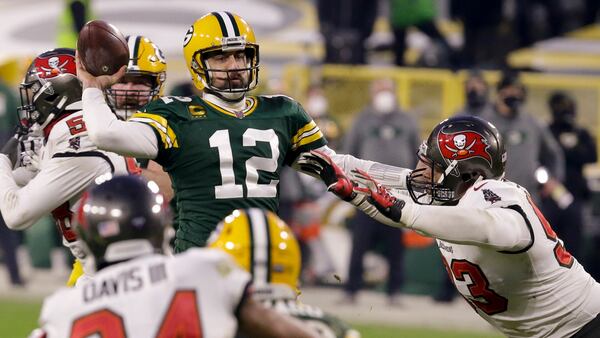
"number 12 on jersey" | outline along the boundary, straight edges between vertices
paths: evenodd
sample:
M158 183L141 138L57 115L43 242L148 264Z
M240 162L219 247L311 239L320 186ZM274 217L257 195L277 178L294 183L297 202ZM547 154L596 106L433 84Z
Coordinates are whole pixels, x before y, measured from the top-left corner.
M247 193L244 197L244 189L242 184L236 184L235 179L235 174L233 166L234 160L229 132L230 131L225 129L215 131L209 139L210 148L217 148L219 159L219 167L222 180L222 184L215 186L215 199L223 199L249 197L262 197L271 198L276 197L278 180L270 180L269 184L258 184L259 175L258 170L269 172L276 172L278 164L277 161L279 157L279 139L273 129L261 130L252 128L248 128L242 135L242 147L255 147L257 142L268 142L271 152L271 157L252 156L245 162L246 174L245 182Z

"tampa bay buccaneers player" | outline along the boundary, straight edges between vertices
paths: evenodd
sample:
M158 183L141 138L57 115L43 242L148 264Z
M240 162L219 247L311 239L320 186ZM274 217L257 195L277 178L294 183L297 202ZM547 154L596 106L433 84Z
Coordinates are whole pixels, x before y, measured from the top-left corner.
M102 90L116 82L124 73L124 69L111 76L93 77L78 63L80 77L84 87L83 102L86 122L93 141L99 148L129 156L153 159L168 172L172 180L179 208L179 228L176 234L175 249L178 253L194 246L204 246L208 237L218 222L235 209L254 207L274 211L278 210L278 185L282 168L286 165L296 167L295 162L299 155L312 149L320 149L331 155L341 167L349 172L354 168L360 168L389 183L403 185L404 170L368 161L363 161L347 155L338 155L326 146L327 142L317 125L297 102L286 96L251 96L246 94L257 86L259 69L259 48L252 27L238 15L227 12L212 12L200 18L188 29L183 42L184 56L194 84L202 92L202 96L182 97L163 97L150 103L126 122L117 120L103 100Z
M317 307L301 303L298 299L298 287L301 264L300 250L299 245L292 231L285 222L272 212L255 208L235 210L223 220L209 238L207 247L220 249L231 255L237 263L252 275L254 289L253 298L278 312L295 317L303 322L307 326L313 328L321 338L361 338L360 333L349 327L346 323Z
M175 257L165 256L165 231L170 221L161 193L141 177L129 175L117 177L89 189L84 195L78 213L77 232L86 244L86 250L93 258L98 271L94 278L86 281L74 288L61 288L45 300L39 319L40 329L34 331L29 337L168 337L233 338L238 330L247 337L316 338L315 334L296 320L264 307L252 298L253 289L250 274L242 269L225 253L217 249L195 248Z
M600 284L593 279L569 252L535 204L527 190L512 182L503 179L507 156L501 136L493 124L473 116L460 116L441 121L418 150L419 162L407 179L407 194L394 194L392 190L380 184L367 173L358 171L355 180L351 181L326 154L315 152L305 158L304 168L320 175L331 191L341 198L350 202L372 217L387 225L411 229L435 238L448 272L456 287L477 313L504 334L510 337L561 337L588 338L600 336Z
M74 277L80 276L82 267L89 274L91 273L84 264L86 256L72 226L72 216L76 203L84 190L94 181L115 174L126 174L131 163L121 156L98 149L89 139L87 129L83 119L81 99L82 89L81 84L76 75L75 53L74 49L60 48L42 53L32 61L20 86L21 96L20 117L29 128L31 133L43 133L43 144L39 158L39 172L27 182L17 182L13 174L14 158L0 153L0 210L8 227L14 230L24 230L32 225L43 216L52 214L63 237L63 242L71 251L77 260L74 270ZM69 284L75 284L75 279L70 277Z

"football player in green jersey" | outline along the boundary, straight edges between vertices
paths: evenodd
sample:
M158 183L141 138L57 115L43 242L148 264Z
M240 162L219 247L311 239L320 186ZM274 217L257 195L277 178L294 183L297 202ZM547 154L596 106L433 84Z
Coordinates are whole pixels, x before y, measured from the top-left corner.
M230 254L240 266L252 274L253 288L253 299L276 311L299 319L306 326L315 330L321 338L360 338L361 334L336 317L324 312L321 308L305 304L298 300L298 281L300 273L301 261L299 245L292 231L285 222L272 212L251 208L253 209L235 210L222 221L208 239L208 247L220 249Z
M287 96L250 96L246 94L258 84L259 48L252 28L240 16L227 12L212 12L200 18L188 29L183 42L184 55L195 86L202 91L202 96L182 97L163 97L148 104L127 121L120 121L110 112L101 90L118 81L125 71L125 67L115 74L95 77L88 73L78 60L78 75L84 86L83 101L84 118L90 137L99 148L130 156L153 159L168 172L174 188L178 205L179 227L176 234L175 251L180 252L194 246L204 246L209 235L221 219L235 209L256 207L276 212L278 208L278 187L280 171L285 164L301 170L302 156L311 150L317 149L330 155L345 172L350 173L352 169L360 169L391 186L404 187L408 170L357 159L348 155L339 155L329 148L318 126L297 102Z

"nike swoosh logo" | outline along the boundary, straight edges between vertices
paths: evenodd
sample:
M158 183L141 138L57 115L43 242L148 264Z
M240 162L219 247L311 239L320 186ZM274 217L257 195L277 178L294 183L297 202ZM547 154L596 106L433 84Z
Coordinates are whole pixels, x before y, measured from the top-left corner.
M486 182L482 184L478 187L474 187L474 189L472 190L477 191L480 189L489 182Z

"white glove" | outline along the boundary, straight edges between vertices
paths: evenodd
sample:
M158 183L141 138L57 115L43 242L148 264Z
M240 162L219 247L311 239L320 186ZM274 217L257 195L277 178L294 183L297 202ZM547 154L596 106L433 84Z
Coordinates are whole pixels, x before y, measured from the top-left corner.
M19 166L24 167L30 171L34 172L38 172L39 170L40 155L43 144L43 137L28 135L25 139L20 142L19 149Z

